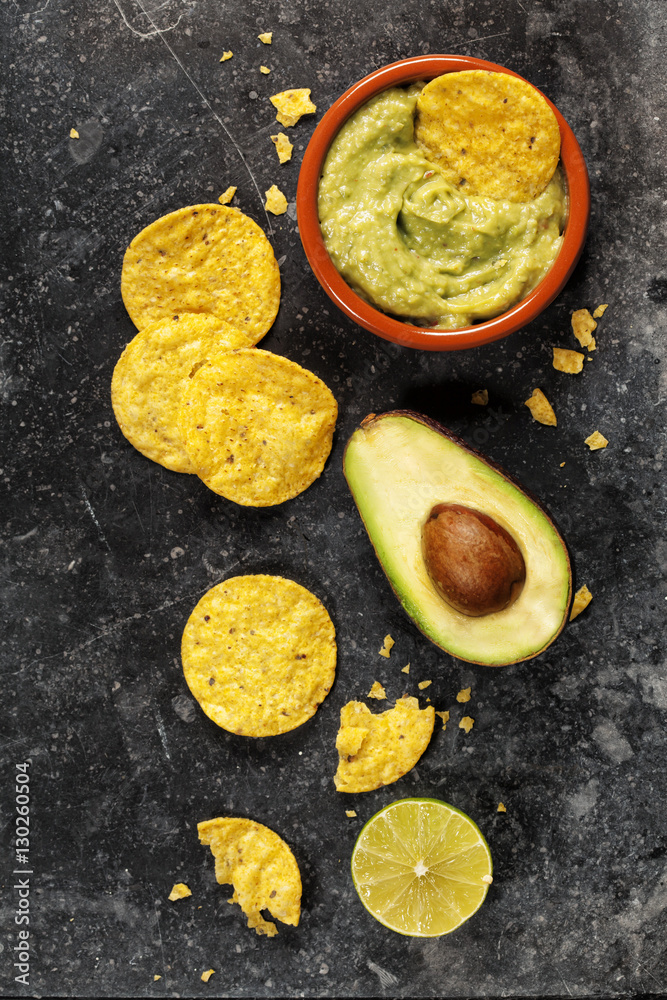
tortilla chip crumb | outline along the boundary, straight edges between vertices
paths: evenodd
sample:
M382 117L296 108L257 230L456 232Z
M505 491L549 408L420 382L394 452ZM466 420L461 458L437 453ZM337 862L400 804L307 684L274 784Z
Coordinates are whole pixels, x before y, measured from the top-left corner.
M467 716L463 716L459 723L459 728L463 729L468 734L473 727L474 723L474 719Z
M474 391L471 398L471 402L474 404L484 406L488 405L489 397L488 390L484 389Z
M592 451L606 448L609 442L597 429L589 437L585 439L585 444L588 444L590 450Z
M265 209L276 215L281 215L285 213L287 209L287 200L285 196L275 184L265 191L266 200Z
M582 347L588 347L589 351L595 348L595 342L592 333L596 329L597 324L587 309L582 309L572 312L571 323L574 335Z
M373 698L379 700L386 700L386 693L384 687L377 681L375 681L372 686L367 696L369 698Z
M200 977L203 982L207 983L213 974L215 974L215 970L212 968L202 973L201 977Z
M603 316L608 306L607 302L598 306L594 311L592 315L596 319L597 319Z
M562 468L564 467L566 463L565 462L561 462L559 467Z
M224 51L222 56L219 61L222 62L226 61L232 58L233 54L234 53L230 50L226 50L228 51Z
M423 690L432 684L432 680L427 680L418 683L418 689Z
M233 198L237 190L237 186L229 186L218 198L219 203L224 205L229 203Z
M390 635L386 635L384 639L384 643L382 649L379 650L379 655L389 659L392 647L395 645L395 641L393 639Z
M262 74L266 75L270 74L271 70L267 66L263 65L260 65L259 69Z
M436 711L435 714L441 718L443 724L441 729L446 730L446 725L449 720L450 715L449 711L442 711L440 712Z
M271 102L277 110L276 120L287 128L296 125L303 115L315 113L317 109L315 104L310 99L311 90L307 88L299 88L284 91L270 97Z
M153 979L154 981L155 982L161 979L163 977L160 975L154 975Z
M354 810L346 810L346 816L349 818L356 818L358 813Z
M465 703L469 701L471 697L471 687L460 690L456 697L457 702L461 703Z
M278 157L281 164L290 160L292 155L293 145L284 133L279 133L279 134L271 137L271 141L275 144Z
M557 426L557 421L555 413L551 405L544 394L539 388L534 388L531 398L525 401L525 405L529 408L534 419L542 424L550 426Z
M75 128L71 128L69 135L69 137L73 139L77 139L80 137L78 132Z
M191 896L192 892L186 884L182 883L175 883L168 898L170 901L174 901Z
M501 802L500 801L497 808L497 812L501 813L505 813L507 811L505 805Z
M403 668L402 668L401 672L408 674L410 673L410 663L409 663Z
M272 43L272 36L273 32L273 31L260 33L257 37L262 43L267 45Z
M587 586L583 585L576 593L573 600L570 617L569 620L571 621L579 615L588 605L591 601L593 596Z
M576 374L581 372L583 368L584 355L582 353L572 350L557 348L553 348L553 368L562 372Z
M489 874L484 874L486 875L481 876L481 881L489 885L493 884L493 878L494 877Z

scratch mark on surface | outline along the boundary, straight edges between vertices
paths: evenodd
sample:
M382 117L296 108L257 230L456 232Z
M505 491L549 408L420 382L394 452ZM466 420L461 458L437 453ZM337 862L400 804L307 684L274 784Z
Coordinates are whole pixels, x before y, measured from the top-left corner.
M474 44L482 41L504 36L510 33L508 31L504 31L486 36L482 36L475 38L467 39L459 43L456 43L452 46L448 46L451 48Z
M18 542L22 542L37 534L38 530L38 526L36 526L25 534L21 535L14 536L12 540Z
M161 715L158 709L155 707L154 712L156 719L158 731L166 756L171 765L171 758L168 746L165 728Z
M149 38L161 33L161 31L148 16L146 12L143 8L140 3L137 4L142 8L142 12L148 19L150 23L154 25L152 30L146 32L142 32L133 27L127 18L121 6L119 0L113 0L125 24L133 34L141 38ZM174 24L161 30L167 31L172 31L177 27L187 10L183 10ZM158 10L167 5L163 4Z
M386 988L397 983L398 983L398 978L369 959L366 964L370 971L374 972L378 977L382 988Z
M149 22L153 25L155 32L160 38L174 60L199 96L203 103L218 123L237 153L242 163L245 168L256 191L262 207L264 203L258 183L241 149L226 126L194 79L189 73L170 44L144 7L141 0L137 0L137 4L141 8ZM269 235L273 236L274 232L268 212L264 209ZM115 0L117 7L119 0Z
M644 971L661 987L663 986L660 982L647 967L638 962L638 968Z
M110 547L107 541L103 531L88 497L82 484L80 484L80 488L84 503L94 522L97 528L100 541L101 541L109 552L111 551Z
M160 925L159 916L157 908L157 905L154 901L154 908L156 919L161 953L163 966L163 976L166 976L166 965L164 953L163 943Z

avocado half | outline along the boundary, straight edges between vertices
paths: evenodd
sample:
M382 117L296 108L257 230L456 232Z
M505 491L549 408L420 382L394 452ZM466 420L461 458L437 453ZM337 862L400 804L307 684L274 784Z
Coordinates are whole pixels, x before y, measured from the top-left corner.
M349 439L344 456L344 474L385 574L407 613L430 640L455 657L481 665L501 666L535 657L552 643L564 626L570 602L572 582L569 557L564 542L546 512L502 471L436 422L411 411L399 410L367 417ZM454 610L438 593L426 569L421 544L422 528L434 504L461 504L489 515L512 535L521 550L526 566L526 582L517 600L504 610L473 618Z

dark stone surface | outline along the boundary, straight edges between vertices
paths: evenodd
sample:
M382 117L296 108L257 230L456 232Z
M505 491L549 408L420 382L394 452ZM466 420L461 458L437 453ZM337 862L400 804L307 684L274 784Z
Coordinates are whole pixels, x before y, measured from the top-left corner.
M665 599L659 581L666 559L662 514L665 329L665 3L658 0L337 1L125 0L24 0L2 5L6 104L3 355L5 458L3 704L10 710L3 728L3 993L69 996L615 996L664 993L667 883L666 670L660 639ZM539 320L503 342L461 354L425 354L392 346L353 326L330 304L310 272L299 242L293 207L301 153L323 111L347 86L374 68L407 55L441 51L474 55L510 66L542 87L564 113L583 147L591 175L593 206L587 249L567 288ZM134 331L120 298L119 279L123 248L140 228L168 210L216 198L230 184L238 184L237 204L270 232L284 280L281 313L262 346L306 365L330 384L341 406L334 450L323 477L300 497L274 509L241 509L210 492L194 477L172 474L134 451L117 430L108 398L113 365ZM528 663L495 671L458 662L427 642L402 612L374 557L340 471L344 442L363 415L401 405L424 411L485 451L546 503L569 543L577 585L588 583L595 601L545 654ZM230 574L259 571L290 576L320 595L335 621L340 649L336 686L313 720L286 737L256 741L231 736L208 722L185 688L179 657L180 635L191 608L206 589ZM437 940L403 939L374 922L358 903L347 868L361 824L386 802L412 794L440 796L472 815L488 838L495 862L495 883L481 911L452 937ZM339 706L380 679L393 699L425 677L433 703L453 713L414 771L392 787L343 800L332 787ZM304 874L303 921L271 940L257 938L214 880L212 858L197 842L196 822L221 814L247 814L287 838ZM31 759L30 987L14 983L14 764ZM578 379L552 370L551 346L575 347L568 323L572 309L611 303L597 330L599 348ZM294 159L280 167L269 137L276 124L267 96L289 86L310 86L319 112L293 128ZM522 402L539 384L559 414L558 429L536 425ZM276 181L292 202L287 216L266 218L261 192ZM456 692L471 684L475 727L467 737L458 727ZM607 450L590 454L582 440L597 427L610 439ZM193 897L172 905L166 895L179 879L191 885ZM491 392L489 410L469 405L469 392L483 385ZM397 641L390 661L376 655L386 631ZM275 32L270 49L256 40L262 29ZM207 986L198 977L210 966L217 972Z

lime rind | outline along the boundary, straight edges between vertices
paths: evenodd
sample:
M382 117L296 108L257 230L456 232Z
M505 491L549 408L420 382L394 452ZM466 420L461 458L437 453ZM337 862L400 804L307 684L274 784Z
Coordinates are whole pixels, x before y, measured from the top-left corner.
M440 800L429 798L409 798L391 803L373 816L362 828L353 850L351 862L353 883L362 903L371 915L387 928L407 936L435 937L450 933L459 927L479 909L487 895L492 868L492 861L488 845L477 825L462 811Z

